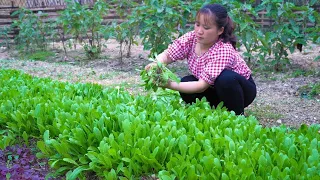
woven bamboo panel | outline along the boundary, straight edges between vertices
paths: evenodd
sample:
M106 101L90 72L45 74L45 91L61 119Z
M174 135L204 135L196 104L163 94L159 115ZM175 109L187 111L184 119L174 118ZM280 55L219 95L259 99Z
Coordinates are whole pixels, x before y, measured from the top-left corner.
M26 7L28 8L45 7L56 7L65 6L66 4L64 0L26 0ZM74 0L75 2L79 2L81 4L88 4L90 5L94 3L94 0Z
M25 5L25 1L27 0L0 0L0 6L9 7L24 7Z
M40 8L49 7L58 7L65 6L66 4L65 0L0 0L0 6L9 7L18 7L33 8L37 8L42 7ZM73 1L78 2L81 4L87 4L92 5L94 2L94 0L75 0Z

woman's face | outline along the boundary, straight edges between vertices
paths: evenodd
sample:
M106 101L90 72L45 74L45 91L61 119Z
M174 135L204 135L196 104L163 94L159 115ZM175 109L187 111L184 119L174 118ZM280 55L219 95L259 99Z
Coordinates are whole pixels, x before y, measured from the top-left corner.
M224 29L223 27L219 29L216 24L212 19L212 15L208 14L199 14L196 19L195 26L194 28L198 44L199 43L210 47L215 43L216 43L219 38L219 34L220 35L223 33Z

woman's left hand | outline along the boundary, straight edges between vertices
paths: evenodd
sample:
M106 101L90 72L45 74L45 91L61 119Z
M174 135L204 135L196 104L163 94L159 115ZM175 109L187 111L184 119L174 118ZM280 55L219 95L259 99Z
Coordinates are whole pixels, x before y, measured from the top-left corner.
M171 85L172 81L168 80L167 84L163 85L158 86L160 87L165 88L170 88L170 83Z

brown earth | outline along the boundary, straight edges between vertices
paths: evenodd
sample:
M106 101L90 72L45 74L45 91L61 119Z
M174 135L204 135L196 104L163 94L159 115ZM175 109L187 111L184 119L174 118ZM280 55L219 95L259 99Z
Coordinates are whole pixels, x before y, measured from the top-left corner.
M74 49L68 49L68 57L65 57L60 44L54 44L54 48L51 51L55 52L55 56L49 58L45 61L21 60L15 51L6 51L4 48L0 49L0 68L18 69L37 77L49 77L56 80L83 83L87 82L96 83L106 86L117 87L123 87L133 94L140 93L146 93L140 86L142 82L140 78L138 70L143 69L145 65L149 63L148 58L149 51L143 50L143 46L136 46L132 47L130 58L124 58L120 64L119 51L119 44L112 39L106 42L107 48L104 50L100 59L89 61L85 59L85 54L79 45ZM303 98L301 88L307 85L318 83L320 82L320 61L314 61L314 58L320 55L320 46L311 44L303 48L302 52L296 51L289 55L291 62L290 69L286 72L277 73L267 72L255 72L253 76L257 85L258 93L256 99L246 110L246 115L255 115L262 125L271 126L283 124L294 127L298 127L302 124L320 124L320 96L319 94L312 98ZM188 74L186 62L182 61L168 66L180 76ZM308 71L312 75L292 76L302 71Z

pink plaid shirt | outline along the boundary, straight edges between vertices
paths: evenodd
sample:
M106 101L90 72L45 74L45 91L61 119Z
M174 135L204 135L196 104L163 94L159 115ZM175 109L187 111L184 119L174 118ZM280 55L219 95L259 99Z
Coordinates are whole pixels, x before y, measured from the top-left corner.
M247 79L251 76L251 71L243 59L237 51L233 47L230 43L224 43L221 39L212 46L207 52L200 56L195 53L195 49L197 41L196 38L195 33L196 32L192 31L185 34L179 38L174 41L168 48L167 52L172 61L187 59L188 65L190 71L196 78L201 79L207 82L208 84L213 85L215 80L225 68L233 71L243 76Z

